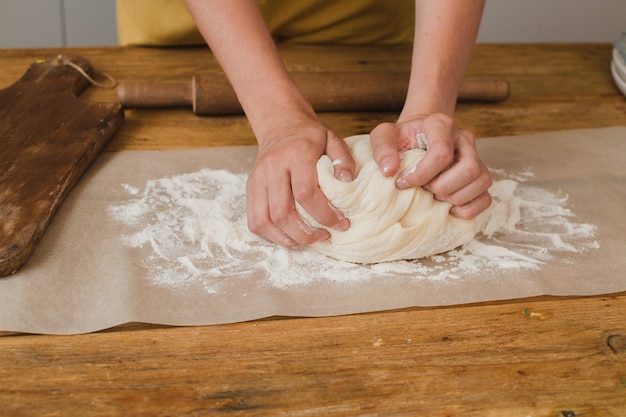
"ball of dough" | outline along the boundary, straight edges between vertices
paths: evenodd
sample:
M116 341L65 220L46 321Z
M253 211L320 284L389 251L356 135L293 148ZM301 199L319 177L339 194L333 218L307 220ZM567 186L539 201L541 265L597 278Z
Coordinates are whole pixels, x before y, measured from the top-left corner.
M357 135L345 139L356 162L355 180L345 183L335 177L333 162L328 156L322 155L317 164L319 186L333 206L340 211L350 220L351 226L346 232L327 228L331 235L330 240L311 244L312 249L336 259L350 262L367 264L398 260L418 259L449 251L473 239L477 231L475 220L464 220L449 214L451 204L435 200L432 193L420 187L398 190L395 185L395 177L385 178L373 159L369 135ZM421 148L402 152L400 172L415 166L425 153ZM299 206L299 213L315 227L322 227Z

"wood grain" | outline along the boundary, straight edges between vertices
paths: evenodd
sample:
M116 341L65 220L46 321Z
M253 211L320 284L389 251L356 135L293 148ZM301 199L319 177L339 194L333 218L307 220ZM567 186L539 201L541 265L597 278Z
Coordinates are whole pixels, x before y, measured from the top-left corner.
M35 249L57 210L71 190L78 179L121 126L123 118L122 108L118 103L100 104L78 99L76 96L90 84L75 68L91 73L91 65L83 58L58 55L46 60L32 64L20 79L10 86L0 90L0 202L0 217L3 223L0 229L0 277L15 273L27 260Z
M247 415L256 416L451 416L616 417L626 415L626 293L592 297L548 297L439 308L413 308L396 311L324 318L285 318L216 326L176 328L135 323L96 333L72 336L43 336L5 333L0 339L0 415L22 416L63 415L100 416L120 415L155 416ZM611 45L477 45L468 74L474 76L499 76L511 82L511 97L507 102L495 104L463 104L458 106L457 123L472 130L480 137L530 133L560 129L626 125L626 101L613 84L608 71ZM127 149L161 149L254 144L254 138L244 117L202 118L183 110L154 111L128 110L124 126L108 147L108 151ZM71 51L87 57L98 71L106 71L120 80L187 79L195 71L215 67L215 62L205 49L96 48ZM320 69L353 70L360 68L406 70L411 55L407 48L286 48L282 50L286 63L294 70ZM382 121L393 120L394 113L328 113L321 117L343 135L366 132ZM50 50L1 50L0 86L11 84L29 62ZM90 89L88 98L100 101L115 100L115 91Z
M611 350L607 338L626 335L623 318L626 314L624 299L594 297L555 301L527 301L515 303L401 311L317 319L279 320L193 328L152 328L111 331L75 336L6 336L1 339L0 398L3 404L11 404L12 415L43 415L51 410L71 411L70 415L136 415L191 416L229 414L238 415L265 415L478 416L622 416L626 409L626 352Z
M511 97L504 103L461 103L456 110L457 124L473 132L478 137L487 137L524 134L570 128L588 128L623 125L626 112L626 102L615 86L610 74L611 45L607 44L518 44L514 45L480 44L476 46L466 76L504 78L510 82ZM124 127L110 144L107 150L138 149L162 149L250 144L256 142L244 116L214 117L196 117L187 109L154 111L128 110ZM217 63L206 48L155 49L151 48L74 48L75 53L88 58L97 70L109 73L120 82L176 80L187 83L196 71L219 70ZM371 71L406 71L410 64L410 47L297 47L283 46L281 53L288 68L293 71L320 70L351 71L360 69ZM397 113L370 112L366 113L323 113L322 119L343 136L370 131L377 123L396 119ZM0 87L14 82L35 57L47 56L64 50L18 50L3 50L3 67L0 73ZM117 101L117 91L89 88L84 97L99 101Z
M398 111L402 109L406 95L410 75L408 71L366 71L336 72L325 71L323 72L291 72L290 76L308 100L316 112L347 112ZM189 82L185 83L167 81L157 82L121 83L118 87L118 97L124 108L168 108L181 107L191 109L198 116L219 116L237 114L243 114L243 110L231 85L224 73L203 71L195 74ZM458 102L498 102L506 100L509 95L509 86L506 80L479 78L464 78L458 94Z

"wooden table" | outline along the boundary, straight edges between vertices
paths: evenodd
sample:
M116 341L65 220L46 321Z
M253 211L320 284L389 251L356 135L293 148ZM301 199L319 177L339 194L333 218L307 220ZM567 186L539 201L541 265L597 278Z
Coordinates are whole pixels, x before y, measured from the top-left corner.
M572 298L545 297L439 308L420 308L328 318L283 318L228 325L178 328L134 323L91 334L68 336L52 336L0 333L0 416L112 416L295 415L299 416L354 415L383 416L626 416L626 293L592 297ZM503 76L511 82L512 98L501 104L459 104L457 122L480 137L521 134L562 129L626 125L626 101L613 84L609 70L611 47L607 45L477 45L468 76ZM13 83L35 59L62 53L84 55L98 69L120 80L188 80L196 70L218 68L207 49L90 48L63 50L0 50L0 88ZM245 117L199 118L182 109L162 111L127 110L125 124L106 150L183 148L255 143ZM286 63L291 70L407 69L410 57L408 48L294 47L281 49ZM395 118L390 113L324 114L323 119L343 135L367 132L379 122ZM115 91L91 88L83 97L100 101L117 100Z

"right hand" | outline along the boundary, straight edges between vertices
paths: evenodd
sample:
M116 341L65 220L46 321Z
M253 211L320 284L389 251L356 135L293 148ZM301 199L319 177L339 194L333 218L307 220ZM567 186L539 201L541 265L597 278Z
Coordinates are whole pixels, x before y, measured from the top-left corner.
M460 218L473 219L489 207L492 201L488 191L492 183L492 178L485 164L481 161L476 148L475 137L468 130L456 128L452 117L442 114L416 116L397 123L384 123L377 126L371 133L371 139L374 157L384 176L389 177L396 174L400 165L399 151L410 149L416 146L416 136L422 133L427 141L427 150L423 159L414 167L398 174L396 185L401 189L420 186L432 192L437 200L446 201L452 205L450 213Z

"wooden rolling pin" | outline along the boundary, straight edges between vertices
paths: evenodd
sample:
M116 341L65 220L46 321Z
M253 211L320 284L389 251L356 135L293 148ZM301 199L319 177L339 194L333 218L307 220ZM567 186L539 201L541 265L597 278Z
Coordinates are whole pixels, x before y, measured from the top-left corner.
M401 109L405 100L409 76L409 72L294 72L290 75L317 112L380 111L396 111ZM126 108L192 107L194 114L199 115L242 114L242 109L231 85L223 73L200 72L195 75L191 82L171 83L121 83L117 92L121 103ZM509 96L509 83L502 79L480 78L467 78L463 81L458 97L459 101L494 102L505 101Z

